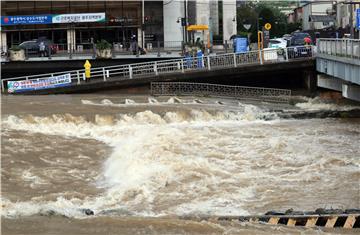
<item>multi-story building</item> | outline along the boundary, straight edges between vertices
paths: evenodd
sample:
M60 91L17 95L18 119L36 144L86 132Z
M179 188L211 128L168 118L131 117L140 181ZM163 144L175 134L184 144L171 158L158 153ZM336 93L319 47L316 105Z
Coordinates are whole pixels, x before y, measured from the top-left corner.
M187 24L201 24L208 25L211 33L208 35L215 35L219 33L219 2L210 0L174 0L152 1L112 1L108 0L98 1L76 1L72 0L62 1L49 0L51 1L1 1L1 34L0 41L2 48L19 44L25 41L44 37L51 40L60 47L71 49L78 49L94 43L100 39L104 39L112 43L118 43L124 45L135 38L142 47L148 42L160 41L164 44L179 44L188 37L188 33L181 19L185 18ZM236 0L222 1L223 29L223 39L227 40L236 33Z
M336 16L337 26L341 28L351 30L351 25L353 26L355 33L359 33L360 28L356 28L356 19L357 15L356 13L360 7L360 0L351 0L353 1L338 2L336 6L336 11L337 15Z
M317 30L327 28L331 26L335 26L335 17L333 14L333 1L312 1L305 3L302 7L302 15L303 13L302 28L304 30Z

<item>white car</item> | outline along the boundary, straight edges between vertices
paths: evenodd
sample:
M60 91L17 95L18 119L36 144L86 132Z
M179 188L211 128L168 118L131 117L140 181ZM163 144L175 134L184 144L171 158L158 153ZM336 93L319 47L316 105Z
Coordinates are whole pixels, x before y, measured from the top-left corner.
M287 46L287 42L286 40L281 38L276 38L278 39L270 39L269 43L268 48L283 49L285 49Z
M270 39L269 41L268 48L274 49L278 49L277 51L278 55L283 55L285 48L286 50L287 44L287 40L280 38L276 38L278 39Z

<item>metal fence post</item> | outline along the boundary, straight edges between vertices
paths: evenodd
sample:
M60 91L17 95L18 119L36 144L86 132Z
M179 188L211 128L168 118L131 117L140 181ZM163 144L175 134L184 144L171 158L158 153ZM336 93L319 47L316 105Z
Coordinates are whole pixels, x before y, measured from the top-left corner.
M160 41L157 41L157 56L160 57Z
M287 62L289 58L288 57L288 48L286 46L285 51L285 59Z
M155 75L158 75L157 64L156 60L154 64L154 69Z
M91 44L93 45L93 57L95 60L96 56L96 47L95 43Z
M129 65L129 76L131 80L133 77L133 73L131 65Z
M72 59L72 45L70 42L69 46L70 44L70 49L68 51L70 52L69 57L69 59Z
M184 72L184 59L181 59L181 68L183 74Z
M139 57L139 47L137 42L136 45L136 57Z
M80 73L78 69L77 71L77 76L78 84L82 83L81 82L80 77Z
M228 47L227 40L225 40L225 46L224 44L225 48L225 52L227 53L228 51Z
M25 51L25 59L28 60L28 48L26 48Z
M263 51L259 50L260 63L262 66L263 62L263 57L262 52Z
M353 58L354 53L354 49L353 42L354 42L352 39L351 44L351 58Z
M234 52L233 56L234 62L234 67L237 67L236 60L236 54Z
M102 69L103 76L103 80L106 81L106 72L104 66Z
M210 59L210 55L208 55L207 58L208 70L211 70Z
M51 59L51 49L52 48L48 47L48 59Z

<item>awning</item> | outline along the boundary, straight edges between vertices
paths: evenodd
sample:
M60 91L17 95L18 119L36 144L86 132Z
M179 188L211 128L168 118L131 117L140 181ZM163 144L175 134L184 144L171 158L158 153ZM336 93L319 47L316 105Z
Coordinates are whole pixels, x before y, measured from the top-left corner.
M310 15L309 18L309 22L333 22L335 21L335 17L334 16L324 15Z
M187 31L191 31L202 30L207 30L209 29L208 25L191 25L187 26Z

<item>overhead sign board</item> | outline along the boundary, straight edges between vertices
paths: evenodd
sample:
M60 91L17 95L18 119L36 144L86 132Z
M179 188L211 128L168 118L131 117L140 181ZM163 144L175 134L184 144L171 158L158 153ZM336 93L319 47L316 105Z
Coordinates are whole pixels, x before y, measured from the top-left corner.
M41 24L72 23L95 22L105 22L105 13L83 13L79 14L72 14L50 15L36 15L14 16L1 16L1 26L16 25L28 25Z
M24 80L18 81L9 81L7 82L8 88L8 92L10 93L14 93L27 91L43 89L55 88L60 87L67 86L71 85L71 75L69 74L65 74L63 75L57 76L41 79Z
M53 23L71 23L90 22L105 22L105 13L84 13L82 14L69 14L53 15L52 22Z
M357 29L359 29L360 31L360 8L359 8L357 9L356 10L356 17L357 21L356 25Z
M7 25L19 25L24 24L22 25L33 24L51 24L52 22L52 15L25 15L23 16L2 16L1 19L1 24L2 26Z

